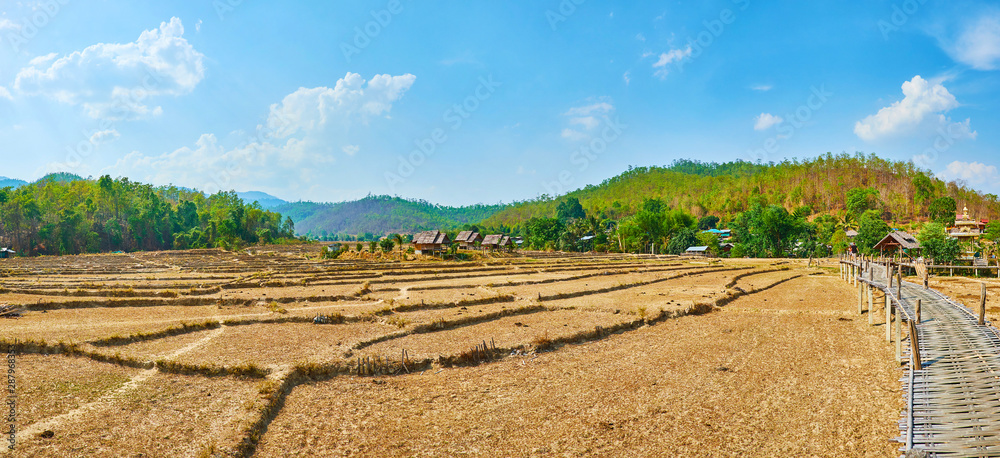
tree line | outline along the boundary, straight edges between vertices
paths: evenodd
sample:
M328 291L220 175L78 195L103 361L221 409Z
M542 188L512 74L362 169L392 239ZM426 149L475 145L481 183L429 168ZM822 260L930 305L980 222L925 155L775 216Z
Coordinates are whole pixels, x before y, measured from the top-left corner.
M0 243L9 246L22 255L58 255L118 251L155 250L221 247L227 249L237 249L245 245L273 243L294 238L294 224L290 218L282 219L282 214L262 209L257 203L247 205L233 192L220 192L212 195L173 186L156 187L122 178L114 179L106 175L96 180L44 178L35 183L0 189Z

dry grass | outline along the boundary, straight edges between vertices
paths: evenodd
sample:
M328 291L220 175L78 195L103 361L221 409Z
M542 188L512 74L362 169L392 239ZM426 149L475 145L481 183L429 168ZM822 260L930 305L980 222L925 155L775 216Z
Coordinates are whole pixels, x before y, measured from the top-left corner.
M509 358L501 363L397 377L375 385L371 380L348 377L296 387L261 443L257 456L325 456L347 454L371 456L407 456L415 454L501 456L897 456L896 444L890 443L901 406L897 370L890 349L866 323L838 320L830 314L849 315L851 294L834 279L800 279L734 302L718 313L677 319L616 337L532 357ZM824 288L813 296L815 313L763 314L741 312L795 294L807 285ZM333 435L319 433L334 425L340 433Z
M98 406L61 422L52 439L24 439L28 456L121 455L138 450L154 456L277 455L452 456L456 455L717 456L883 455L898 405L896 374L882 353L887 347L868 328L837 309L852 294L823 278L797 277L816 272L790 261L791 270L774 271L776 261L731 259L721 263L668 261L609 256L540 254L543 259L507 258L472 263L318 260L318 246L257 247L239 254L213 250L9 260L1 302L28 305L24 318L4 321L4 338L35 339L29 347L78 356L22 356L40 368L26 383L40 401L30 408L34 419L50 418L89 402ZM873 380L888 380L879 393L861 390ZM840 444L824 442L823 433L848 438ZM327 324L312 324L315 316L328 316ZM119 389L132 376L131 389Z
M135 387L83 414L79 418L50 428L55 434L52 439L33 437L18 437L18 453L22 456L80 456L83 450L86 456L133 456L138 450L149 456L195 456L206 448L213 446L222 449L233 449L239 439L234 433L241 423L252 421L253 413L244 408L257 397L255 383L234 378L211 378L166 374L158 374Z

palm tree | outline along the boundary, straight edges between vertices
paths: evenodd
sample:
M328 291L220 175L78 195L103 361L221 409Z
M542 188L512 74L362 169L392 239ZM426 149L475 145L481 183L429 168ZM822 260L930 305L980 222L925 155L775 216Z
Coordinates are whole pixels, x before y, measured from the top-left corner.
M399 247L401 260L403 257L403 237L402 235L397 233L392 235L392 238L396 243Z

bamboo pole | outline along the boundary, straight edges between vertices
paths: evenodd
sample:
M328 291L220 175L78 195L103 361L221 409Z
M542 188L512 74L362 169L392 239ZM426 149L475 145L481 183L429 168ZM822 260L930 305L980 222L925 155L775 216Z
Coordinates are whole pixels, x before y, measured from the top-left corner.
M868 312L868 319L869 325L874 325L874 309L873 305L874 299L874 292L873 290L872 294L869 299Z
M858 294L857 295L858 301L857 299L859 314L864 313L862 312L863 306L863 289L861 285L859 285L857 289Z
M917 325L921 323L921 300L917 299L916 303L915 312L915 320L917 321Z
M875 288L871 287L868 287L867 290L868 290L867 299L868 313L871 314L873 310L873 305L875 292L876 292Z
M911 345L911 357L912 367L916 370L922 369L922 363L920 355L919 340L916 325L913 321L909 321L909 329Z
M889 303L889 305L885 307L885 321L884 323L885 327L886 341L891 343L892 339L892 327L891 329L893 307L896 307L899 302L894 303Z
M900 312L897 308L894 318L894 326L896 346L896 357L898 362L902 362L902 354L901 331L901 316Z
M979 314L978 325L985 325L985 319L986 297L986 284L981 282L981 294L979 308Z

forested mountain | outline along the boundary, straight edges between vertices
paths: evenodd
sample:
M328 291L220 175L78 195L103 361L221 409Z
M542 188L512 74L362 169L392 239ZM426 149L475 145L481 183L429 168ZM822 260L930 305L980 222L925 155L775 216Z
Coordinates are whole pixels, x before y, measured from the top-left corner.
M293 219L298 233L319 237L334 235L340 238L348 235L368 237L393 233L415 233L423 230L440 229L449 229L483 220L504 208L504 205L476 205L461 207L451 207L432 204L426 201L405 199L387 196L369 196L359 200L337 203L325 203L297 202L279 206L275 210Z
M535 200L515 203L483 221L484 226L518 227L533 217L555 217L559 203L570 197L577 198L588 215L597 215L606 219L617 219L635 214L645 198L658 198L671 208L682 210L695 216L716 215L727 221L749 209L753 199L763 198L766 203L779 205L791 211L806 206L811 214L821 213L844 217L847 207L847 191L856 188L872 188L877 196L873 205L884 213L884 219L901 224L929 218L933 200L945 196L953 198L959 210L966 205L973 217L996 219L1000 214L997 195L980 193L960 182L946 182L908 162L887 161L874 155L828 154L813 159L785 161L780 163L758 164L740 161L721 164L679 160L666 167L635 167L598 185L590 185L562 196L543 196Z
M31 184L0 189L0 243L24 255L51 254L71 254L120 250L150 250L216 247L234 249L247 244L266 243L295 236L293 222L277 213L264 210L257 205L246 205L234 192L223 192L208 196L196 191L171 186L159 187L105 176L96 181L69 174L53 174Z

